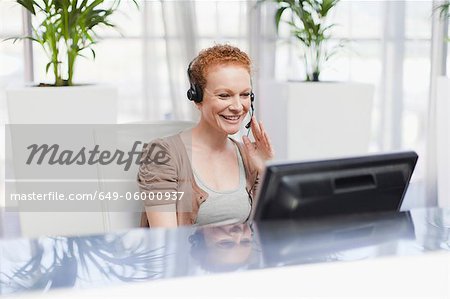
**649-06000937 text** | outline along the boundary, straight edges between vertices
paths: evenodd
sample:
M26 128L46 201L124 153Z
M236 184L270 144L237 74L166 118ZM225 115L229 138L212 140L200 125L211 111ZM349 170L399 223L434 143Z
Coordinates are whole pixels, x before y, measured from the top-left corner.
M169 201L174 201L181 200L185 192L126 192L122 194L118 192L110 192L96 191L92 193L69 193L67 194L59 192L35 193L37 192L27 193L14 193L10 194L10 200L13 201L93 201L98 200L103 201L128 200L126 201L149 200L155 200L160 201L164 200Z

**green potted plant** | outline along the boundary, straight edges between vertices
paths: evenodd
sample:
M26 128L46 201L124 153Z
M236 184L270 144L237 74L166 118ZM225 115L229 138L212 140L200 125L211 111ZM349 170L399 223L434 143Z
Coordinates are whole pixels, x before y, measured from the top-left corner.
M121 0L108 1L104 0L17 0L16 2L25 8L32 16L33 23L32 30L33 35L9 38L15 41L27 39L40 45L48 58L45 68L46 74L51 70L55 81L51 84L36 84L32 87L10 89L7 93L8 97L10 123L116 123L116 104L117 92L115 88L110 86L86 85L81 86L73 83L78 57L86 57L90 54L95 58L94 46L99 39L95 31L100 27L115 27L111 20L111 16L118 10ZM97 113L99 108L103 113Z
M318 82L322 71L332 56L336 54L344 45L343 39L334 47L330 47L331 30L335 25L330 18L332 12L339 3L339 0L270 0L272 4L276 5L274 19L276 28L280 32L282 21L289 25L291 38L299 44L305 65L306 82L289 81L285 82L270 80L262 84L261 100L265 102L262 106L261 113L266 125L269 135L278 137L273 140L277 156L281 159L316 159L363 154L368 152L370 139L372 106L374 93L374 88L372 84L349 82ZM278 116L274 122L274 114ZM274 97L279 100L273 102Z
M279 5L275 14L275 22L278 30L284 14L289 14L291 20L286 22L290 27L292 36L301 46L305 67L306 77L306 81L319 81L320 74L327 61L333 56L342 45L341 43L330 50L328 44L331 37L330 29L335 25L329 23L329 17L330 13L341 0L274 0Z
M18 0L16 1L34 16L42 21L36 27L32 27L33 35L21 37L11 38L15 41L21 39L29 39L41 45L49 60L46 66L46 73L51 67L55 78L54 86L72 86L75 64L78 57L84 56L84 52L90 50L95 59L95 53L93 46L98 40L95 31L100 25L115 27L110 20L111 16L119 7L121 0L115 0L109 6L105 7L105 0L55 0L51 1L39 0Z

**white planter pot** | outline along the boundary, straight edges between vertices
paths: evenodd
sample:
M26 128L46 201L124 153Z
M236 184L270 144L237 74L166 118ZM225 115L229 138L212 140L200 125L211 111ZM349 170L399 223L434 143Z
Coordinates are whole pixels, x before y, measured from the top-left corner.
M7 105L8 105L9 124L117 124L117 88L108 86L84 85L85 86L61 87L16 87L7 89ZM19 212L22 236L33 237L44 235L69 235L101 233L106 231L104 214L100 212L81 213L77 212ZM94 146L93 136L81 136L87 140L85 144ZM14 190L18 189L19 184L15 184ZM12 135L12 145L14 149L14 139Z
M436 126L437 168L438 199L439 206L444 207L450 207L450 121L449 117L450 113L450 79L446 77L439 77L437 80L436 109Z
M111 124L117 123L117 92L116 88L108 86L90 85L83 86L61 87L20 87L7 89L7 101L8 107L9 123L14 124Z
M272 82L264 82L261 94L261 117L272 140L276 153L276 160L307 160L366 154L369 149L374 89L373 85L358 83L335 83L321 82L317 83L295 82Z

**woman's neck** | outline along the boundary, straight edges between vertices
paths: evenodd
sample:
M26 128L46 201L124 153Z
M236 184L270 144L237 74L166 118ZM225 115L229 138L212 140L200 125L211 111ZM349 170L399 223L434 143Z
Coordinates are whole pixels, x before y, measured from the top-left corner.
M227 149L228 142L228 134L221 132L216 131L211 129L211 128L206 122L200 121L192 130L192 136L195 141L195 145L202 149L207 148L205 149L221 151Z

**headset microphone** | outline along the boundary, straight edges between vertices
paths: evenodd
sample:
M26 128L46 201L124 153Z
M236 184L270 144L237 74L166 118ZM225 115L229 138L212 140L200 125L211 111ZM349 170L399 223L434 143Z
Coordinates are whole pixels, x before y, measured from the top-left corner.
M251 101L251 105L250 120L245 126L246 129L248 129L247 136L249 135L252 119L252 118L254 114L254 108L253 104L255 96L253 92L251 92L250 97Z

